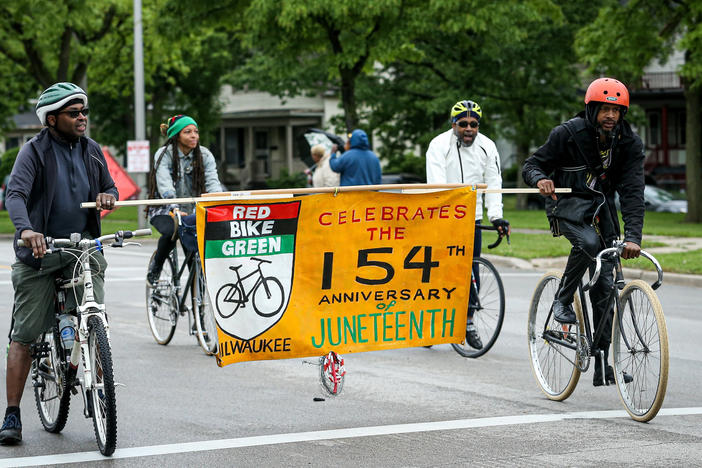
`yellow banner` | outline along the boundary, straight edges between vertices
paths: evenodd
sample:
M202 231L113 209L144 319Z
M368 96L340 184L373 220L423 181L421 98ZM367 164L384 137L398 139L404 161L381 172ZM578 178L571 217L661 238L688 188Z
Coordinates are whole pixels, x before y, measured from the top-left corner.
M359 192L313 195L285 199L197 203L198 242L218 329L219 346L217 357L219 366L241 361L318 356L334 351L344 353L460 342L464 340L473 244L476 191L468 188L422 194Z

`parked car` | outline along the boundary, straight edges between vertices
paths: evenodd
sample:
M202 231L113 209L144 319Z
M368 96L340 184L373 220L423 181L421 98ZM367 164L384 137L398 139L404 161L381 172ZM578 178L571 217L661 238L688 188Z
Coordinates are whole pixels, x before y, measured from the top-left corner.
M425 179L415 174L409 173L383 173L381 177L381 184L414 184L425 183Z
M651 211L660 212L687 213L687 201L674 199L673 195L669 192L656 186L646 184L644 191L644 201L646 210ZM545 205L545 197L538 194L529 194L528 199L528 209L544 209ZM615 207L620 210L619 196L615 193Z

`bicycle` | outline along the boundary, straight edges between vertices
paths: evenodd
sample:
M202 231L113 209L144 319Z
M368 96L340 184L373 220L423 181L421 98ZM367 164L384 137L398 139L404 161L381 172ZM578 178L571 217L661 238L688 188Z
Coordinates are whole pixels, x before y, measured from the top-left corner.
M452 343L453 349L463 357L476 358L481 356L491 349L498 337L504 320L505 306L505 297L503 284L500 276L494 265L487 259L480 257L474 257L470 289L470 297L474 297L476 303L470 307L474 309L473 321L483 344L482 349L476 349L467 344L467 339L460 343ZM492 231L497 231L497 227L485 225L476 225L476 229ZM497 247L501 242L504 236L498 233L498 239L487 247L490 249Z
M189 335L196 335L198 343L206 354L213 355L218 351L217 328L199 255L196 248L187 248L183 243L182 236L178 236L185 255L184 261L178 266L178 248L173 248L166 259L158 279L153 286L146 282L146 306L147 318L152 335L157 343L163 345L169 344L175 332L179 316L187 315ZM175 230L174 236L181 232L183 224L181 214L177 208L174 212L174 220L180 228ZM185 285L185 289L181 295L182 286L181 279L187 266L189 273ZM191 305L186 304L190 292ZM150 264L156 252L151 255Z
M613 247L602 250L595 258L595 270L589 282L579 285L573 304L577 320L576 325L567 325L556 322L552 313L552 303L559 285L561 276L559 272L547 272L538 283L531 302L528 324L528 342L532 367L537 381L547 398L558 401L564 400L572 394L582 373L588 370L591 356L601 360L604 375L605 364L603 355L593 356L593 343L597 342L603 331L605 322L610 314L604 313L593 334L590 322L584 292L593 287L600 274L603 257L611 256L614 260L615 278L610 292L608 309L614 308L611 344L616 385L621 399L629 415L636 421L645 422L654 418L661 407L666 393L669 362L668 337L662 308L655 291L662 283L662 271L659 263L654 257L642 250L641 255L653 263L658 273L658 279L651 285L641 280L624 281L620 256L624 246L623 242L615 241ZM625 383L625 373L634 379Z
M30 347L32 355L31 373L36 404L42 425L47 432L60 433L67 422L71 395L79 391L75 388L80 386L84 407L84 417L93 419L94 431L99 449L102 454L108 456L115 452L117 436L116 400L109 327L105 305L95 302L92 278L91 256L102 249L106 242L113 241L110 245L115 248L138 243L124 243L124 239L152 234L149 229L133 231L123 231L93 239L81 239L81 234L71 234L71 239L53 239L46 236L47 255L64 252L77 258L72 277L68 279L57 277L55 282L56 292L55 306L56 320L51 330L46 332ZM76 338L70 348L65 347L62 339L59 317L67 314L76 322L74 333ZM65 311L67 289L72 289L76 295L75 286L83 286L83 295L76 311ZM82 378L78 377L78 367L82 363ZM20 239L17 245L25 245Z
M238 311L240 307L244 306L251 300L254 311L261 317L272 317L280 311L284 303L284 290L280 281L272 276L264 276L260 266L264 263L272 263L271 261L251 256L250 260L258 263L252 272L242 277L239 272L242 265L228 267L236 274L236 283L227 283L218 290L215 301L218 314L224 319L231 317ZM256 277L255 282L247 292L242 281L252 277ZM231 312L224 313L229 308Z

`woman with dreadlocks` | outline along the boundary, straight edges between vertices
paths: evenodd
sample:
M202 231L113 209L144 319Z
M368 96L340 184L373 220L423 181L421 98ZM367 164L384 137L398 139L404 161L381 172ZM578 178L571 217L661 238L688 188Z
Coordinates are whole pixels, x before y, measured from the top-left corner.
M150 199L159 198L196 197L203 193L222 191L218 176L214 157L207 148L199 145L199 133L198 126L194 119L185 115L177 115L168 119L167 123L160 126L161 132L167 139L166 144L157 150L154 156L154 165L149 177ZM168 215L174 205L161 205L149 208L148 214L150 222L162 235L159 240L157 250L149 267L147 282L153 286L160 275L165 259L176 244L174 237L175 226L172 217ZM181 211L192 212L194 204L180 205ZM183 219L188 224L194 224L194 214Z

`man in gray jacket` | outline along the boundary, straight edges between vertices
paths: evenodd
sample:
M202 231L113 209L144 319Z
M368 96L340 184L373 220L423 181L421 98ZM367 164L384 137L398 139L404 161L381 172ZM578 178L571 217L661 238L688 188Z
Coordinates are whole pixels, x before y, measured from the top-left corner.
M71 83L57 83L45 90L39 98L35 112L45 127L19 151L8 185L6 200L7 210L16 229L14 245L17 261L13 264L11 276L14 290L13 326L7 360L6 384L7 388L7 410L0 433L0 444L15 444L22 440L20 412L19 406L31 362L30 345L44 332L52 327L54 322L54 277L62 272L71 271L76 260L70 256L54 255L45 256L47 247L45 237L68 238L71 233L81 233L85 237L97 237L101 234L99 210L113 208L118 194L100 147L96 142L84 136L87 127L88 101L86 93L79 87ZM103 302L105 261L99 254L96 258L100 273L93 276L96 301ZM95 199L96 209L81 209L79 203ZM17 242L20 238L27 247L18 247Z

